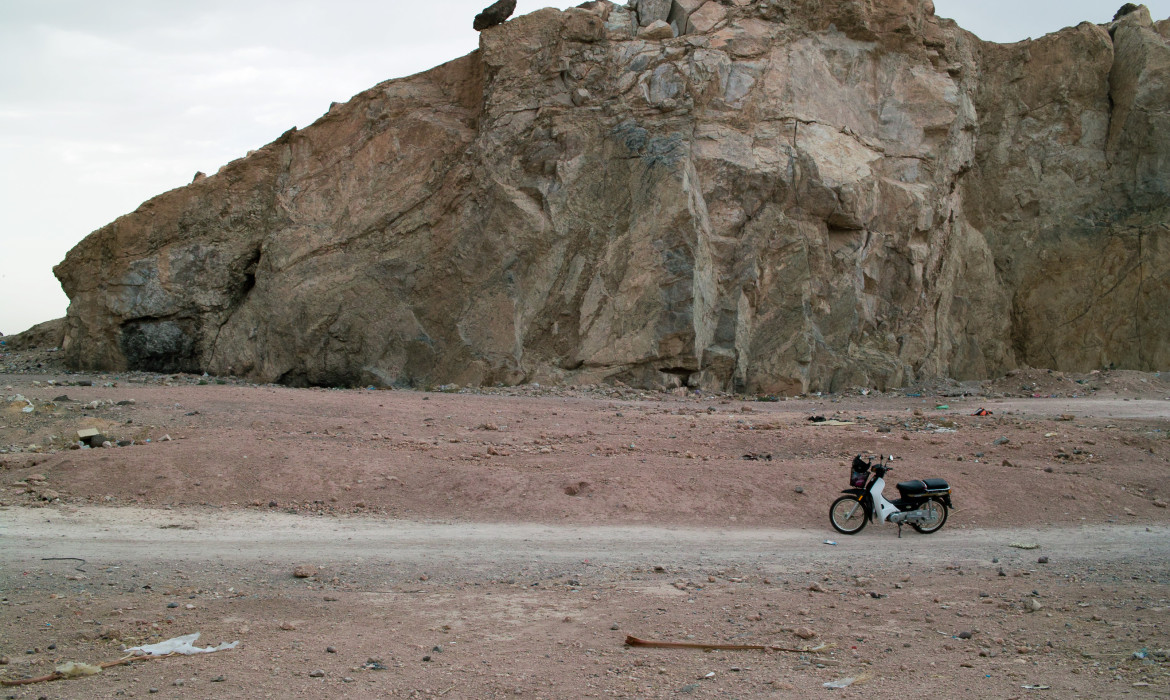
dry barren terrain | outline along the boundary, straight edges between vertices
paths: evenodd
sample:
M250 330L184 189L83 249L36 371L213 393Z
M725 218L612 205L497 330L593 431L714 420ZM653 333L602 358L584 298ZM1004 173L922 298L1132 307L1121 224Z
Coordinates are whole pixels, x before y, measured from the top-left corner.
M46 675L61 661L114 661L125 647L201 631L201 645L240 640L235 650L113 667L94 677L3 688L6 697L764 697L920 692L981 697L1165 696L1170 690L1165 654L1170 611L1170 486L1170 388L1160 375L1114 372L1069 376L1030 370L987 383L942 383L894 392L763 400L759 397L659 394L617 387L410 391L294 389L183 375L72 375L55 367L51 353L4 355L0 515L0 677L7 681ZM853 538L829 529L827 507L847 481L847 462L856 453L896 455L895 478L943 477L954 486L956 511L936 536L873 525ZM626 647L626 634L657 640L827 648L800 653ZM70 449L78 430L96 427L117 448ZM831 691L822 684L845 679L854 685ZM814 414L847 424L813 425Z

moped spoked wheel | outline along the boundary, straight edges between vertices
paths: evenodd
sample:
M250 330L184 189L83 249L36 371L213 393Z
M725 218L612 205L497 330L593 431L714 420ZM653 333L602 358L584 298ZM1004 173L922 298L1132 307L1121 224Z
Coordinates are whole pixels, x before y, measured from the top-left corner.
M830 509L830 520L834 529L843 534L852 535L861 531L867 523L865 508L856 496L842 496L833 503Z
M919 507L919 510L923 510L927 512L928 516L927 521L923 523L911 523L912 527L921 534L931 534L941 529L947 520L948 510L945 504L940 499L930 499Z

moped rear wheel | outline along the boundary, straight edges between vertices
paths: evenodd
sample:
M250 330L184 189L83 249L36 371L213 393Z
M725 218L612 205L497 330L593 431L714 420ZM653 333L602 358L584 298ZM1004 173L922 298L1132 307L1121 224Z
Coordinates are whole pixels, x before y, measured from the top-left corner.
M911 523L912 527L921 534L931 534L941 529L947 520L948 510L945 504L939 499L931 499L921 505L918 509L927 512L927 520L922 523Z
M861 531L865 526L868 520L866 516L865 508L856 496L842 496L833 503L830 509L830 520L834 529L843 534L852 535Z

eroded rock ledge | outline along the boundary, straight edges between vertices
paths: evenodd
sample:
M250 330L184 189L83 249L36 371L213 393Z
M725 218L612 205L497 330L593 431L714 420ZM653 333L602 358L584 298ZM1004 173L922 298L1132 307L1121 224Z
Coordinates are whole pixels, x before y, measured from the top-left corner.
M71 300L63 352L76 368L228 373L297 385L403 385L623 381L649 386L689 386L769 393L896 385L931 376L984 377L1024 364L1076 371L1107 365L1146 370L1170 367L1170 249L1170 27L1140 8L1105 26L1083 24L1031 42L988 44L934 14L930 0L640 0L631 8L595 1L567 11L543 10L484 31L479 51L421 74L380 84L214 174L159 196L87 237L54 269Z

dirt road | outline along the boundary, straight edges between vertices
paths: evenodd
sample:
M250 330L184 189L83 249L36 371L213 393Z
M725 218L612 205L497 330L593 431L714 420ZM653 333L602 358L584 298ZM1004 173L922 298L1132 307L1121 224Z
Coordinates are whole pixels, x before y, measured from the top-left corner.
M854 537L835 535L826 528L789 530L635 527L573 527L508 523L427 523L360 518L306 518L302 516L192 510L181 512L134 508L85 508L52 511L17 509L0 511L0 563L10 569L34 566L45 557L80 556L99 565L166 565L178 567L203 562L243 563L263 559L295 566L298 562L328 560L429 567L463 579L472 568L489 577L536 560L548 565L571 566L583 561L634 569L651 561L679 567L751 565L773 574L831 562L876 570L897 570L910 561L913 566L989 561L989 552L1007 561L1035 558L1009 545L1028 542L1060 561L1109 562L1134 559L1170 561L1170 527L1102 526L1042 529L946 529L926 537L906 528L902 539L897 539L895 526L873 526Z

